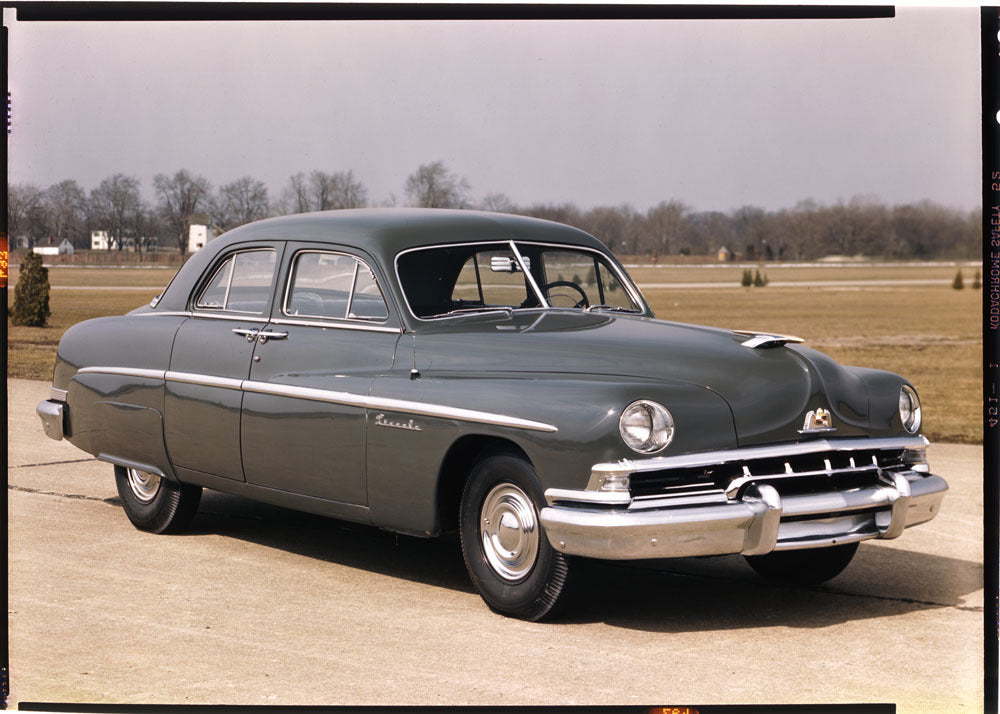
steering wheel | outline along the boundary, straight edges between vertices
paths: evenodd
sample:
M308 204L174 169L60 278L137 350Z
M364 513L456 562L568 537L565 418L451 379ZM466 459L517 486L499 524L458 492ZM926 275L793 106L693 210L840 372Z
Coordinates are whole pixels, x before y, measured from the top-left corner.
M558 280L547 283L541 287L542 292L548 297L550 289L557 287L567 287L572 289L579 293L582 298L571 307L576 308L586 308L590 306L589 300L584 290L574 282L562 280Z

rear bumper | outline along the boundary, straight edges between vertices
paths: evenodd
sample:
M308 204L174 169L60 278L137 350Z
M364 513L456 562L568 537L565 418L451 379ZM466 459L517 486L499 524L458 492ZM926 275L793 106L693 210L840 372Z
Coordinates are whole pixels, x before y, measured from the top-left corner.
M36 412L40 418L46 435L55 440L60 440L68 435L67 424L67 406L65 402L50 400L41 401L36 408Z
M637 559L731 554L758 555L774 551L830 546L869 539L898 537L904 529L935 518L948 485L940 476L912 471L903 471L886 474L876 486L840 491L781 497L775 488L766 484L751 484L740 499L717 503L663 507L575 505L565 499L565 492L552 490L546 494L550 506L542 509L540 519L550 543L559 552L602 559Z

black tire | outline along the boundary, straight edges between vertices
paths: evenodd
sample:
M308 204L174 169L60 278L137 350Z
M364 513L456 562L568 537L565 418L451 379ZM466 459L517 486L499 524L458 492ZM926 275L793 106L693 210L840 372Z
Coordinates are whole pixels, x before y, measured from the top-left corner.
M815 585L828 581L841 573L850 562L858 548L858 542L820 548L774 552L763 555L746 557L747 563L761 576L777 582L800 585Z
M472 582L491 609L501 614L530 621L537 621L555 614L564 603L570 569L567 557L553 549L541 527L538 515L544 500L541 484L532 466L522 458L509 454L494 454L479 461L472 470L463 490L459 516L461 545L466 566Z
M202 487L176 483L142 470L122 467L115 465L116 485L125 513L136 528L153 533L167 533L181 531L188 526L196 513L201 497Z

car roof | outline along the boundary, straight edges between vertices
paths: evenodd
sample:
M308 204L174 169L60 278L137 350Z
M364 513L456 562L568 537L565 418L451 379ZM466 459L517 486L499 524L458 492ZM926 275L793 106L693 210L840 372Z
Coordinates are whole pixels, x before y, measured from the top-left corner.
M567 225L541 219L490 212L442 209L400 208L350 209L297 214L257 221L224 233L193 255L163 295L159 306L163 309L181 309L197 280L217 255L241 244L270 240L325 243L357 248L372 256L383 268L388 277L395 282L394 260L399 253L417 247L457 243L519 240L584 246L607 252L606 247L590 234Z
M380 209L352 209L299 214L264 220L242 226L219 236L220 246L252 240L271 239L324 242L354 246L384 260L387 267L398 253L414 247L458 242L502 240L537 240L584 245L601 248L605 247L584 231L554 222L521 216L489 212L445 209L384 208Z

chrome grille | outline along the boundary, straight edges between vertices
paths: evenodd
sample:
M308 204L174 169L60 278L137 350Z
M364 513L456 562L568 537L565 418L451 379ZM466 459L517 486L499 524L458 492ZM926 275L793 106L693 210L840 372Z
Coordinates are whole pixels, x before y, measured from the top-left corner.
M630 494L633 499L643 499L716 495L721 498L739 499L751 484L767 484L775 488L781 496L785 496L863 488L876 484L881 473L907 469L903 459L903 449L834 451L738 460L707 466L686 467L633 473L630 480Z

